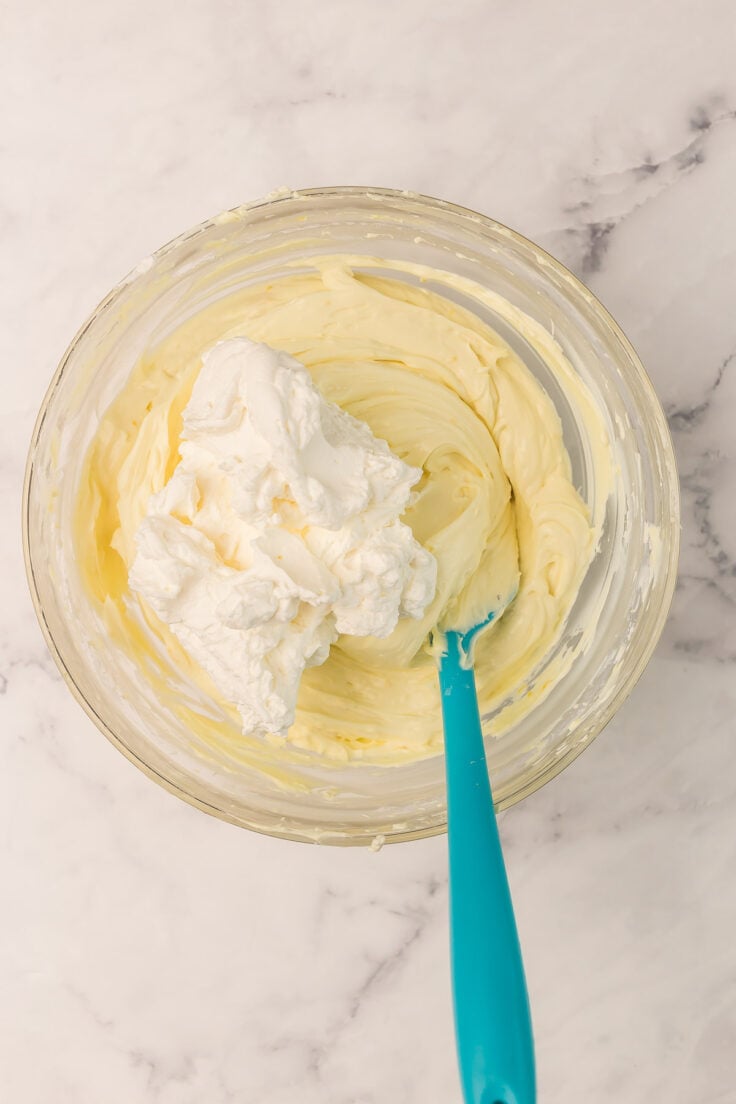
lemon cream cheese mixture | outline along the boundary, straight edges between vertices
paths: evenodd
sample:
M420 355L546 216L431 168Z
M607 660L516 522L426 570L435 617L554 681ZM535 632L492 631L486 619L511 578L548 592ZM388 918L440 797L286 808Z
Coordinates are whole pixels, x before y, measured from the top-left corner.
M549 333L506 301L460 277L397 262L337 256L232 294L202 309L144 355L102 418L85 461L78 497L75 530L79 568L109 633L175 710L177 678L200 703L186 712L192 736L232 752L256 739L318 753L335 761L401 762L438 753L442 740L436 661L430 642L446 628L464 629L516 598L477 640L475 663L481 709L494 712L492 730L500 734L538 701L567 669L562 662L532 686L534 669L556 644L595 550L606 496L597 494L594 518L573 484L559 417L548 394L516 352L479 317L421 282L454 289L494 309L540 356L588 429L601 487L611 467L604 432L589 394ZM361 272L369 264L390 275Z

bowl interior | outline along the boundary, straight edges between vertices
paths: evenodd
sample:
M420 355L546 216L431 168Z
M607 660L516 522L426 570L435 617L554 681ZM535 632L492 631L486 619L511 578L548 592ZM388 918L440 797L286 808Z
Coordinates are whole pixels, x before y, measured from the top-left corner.
M552 334L585 384L604 422L613 458L613 488L610 495L597 484L586 425L542 357L491 307L458 290L450 296L488 321L517 350L551 395L560 416L576 486L593 510L605 495L605 521L600 544L560 641L532 677L538 679L569 655L582 632L591 638L547 696L499 739L492 736L493 716L484 717L489 765L498 806L510 805L557 773L600 731L639 676L661 631L674 584L678 533L677 485L671 444L662 411L635 353L608 314L572 275L531 243L488 219L433 199L377 190L327 189L281 196L219 216L165 247L131 274L103 302L72 343L50 387L35 430L29 459L24 516L27 565L37 610L52 651L77 697L109 739L151 776L192 803L243 826L289 838L347 843L413 838L442 830L445 823L444 766L441 757L394 767L328 764L306 753L297 756L287 787L258 771L258 754L225 756L195 742L149 683L108 638L77 574L71 534L75 497L84 456L100 417L142 355L202 307L251 283L280 277L317 254L354 254L362 270L381 271L377 258L418 263L466 277L509 300Z

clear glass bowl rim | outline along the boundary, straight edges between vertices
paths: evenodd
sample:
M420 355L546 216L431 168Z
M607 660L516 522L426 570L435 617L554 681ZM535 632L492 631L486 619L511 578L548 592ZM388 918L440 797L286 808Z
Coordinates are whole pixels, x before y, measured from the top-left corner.
M661 415L661 440L670 506L670 530L667 543L668 556L662 567L661 599L647 639L638 634L626 656L626 673L595 726L548 767L496 806L498 810L507 808L540 789L570 765L605 728L632 691L650 660L665 624L675 590L680 540L679 484L671 436L656 391L636 351L615 319L585 284L564 265L536 243L502 223L469 208L425 194L387 188L351 185L279 190L264 197L224 211L179 234L150 254L151 265L185 244L190 245L222 220L239 221L282 203L311 198L331 198L406 201L424 208L429 216L433 210L465 223L471 223L474 234L502 235L532 255L537 261L566 280L575 292L583 297L620 346L628 363L617 362L621 372L631 372L650 401L650 412ZM69 343L44 395L31 437L25 471L22 499L22 537L25 568L35 613L50 652L72 695L107 739L142 772L165 789L200 810L242 827L244 822L169 780L136 754L116 734L83 695L68 668L46 620L35 579L33 556L29 534L29 514L36 447L52 400L72 356L90 325L112 306L141 270L138 266L125 275L96 306ZM404 842L443 834L447 829L446 819L417 830L401 831L385 838L386 843ZM299 842L317 842L287 828L270 830L254 824L246 827L258 833ZM367 844L365 835L330 837L327 842L348 846Z

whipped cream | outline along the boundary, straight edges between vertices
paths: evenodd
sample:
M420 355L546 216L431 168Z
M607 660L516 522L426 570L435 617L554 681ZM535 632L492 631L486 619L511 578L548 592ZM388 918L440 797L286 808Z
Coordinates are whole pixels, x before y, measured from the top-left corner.
M411 529L400 520L422 471L403 463L368 427L323 398L299 360L241 336L217 344L206 353L183 417L179 463L167 484L150 501L135 538L136 554L129 573L130 588L147 602L240 713L244 733L284 736L292 723L303 669L323 663L338 635L387 637L402 617L419 619L436 592L437 566L434 557L414 539Z

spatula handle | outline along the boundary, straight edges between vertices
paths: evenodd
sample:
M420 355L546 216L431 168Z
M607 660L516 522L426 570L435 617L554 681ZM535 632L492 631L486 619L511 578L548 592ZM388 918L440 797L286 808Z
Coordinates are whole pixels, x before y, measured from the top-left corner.
M447 778L451 951L457 1047L465 1104L536 1104L533 1038L521 952L489 783L473 670L461 666L461 639L457 633L447 633L447 651L440 663L440 680L445 736L445 754Z

